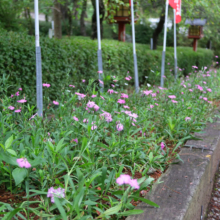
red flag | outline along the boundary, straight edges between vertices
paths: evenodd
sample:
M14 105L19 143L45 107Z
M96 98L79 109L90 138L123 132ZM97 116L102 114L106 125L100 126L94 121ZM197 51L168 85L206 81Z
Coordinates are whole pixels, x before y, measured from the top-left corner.
M178 0L169 0L169 5L174 9L176 9L176 4Z
M176 23L182 22L181 21L181 0L175 0L173 1L178 1L178 3L176 5L176 10L175 8L176 16Z

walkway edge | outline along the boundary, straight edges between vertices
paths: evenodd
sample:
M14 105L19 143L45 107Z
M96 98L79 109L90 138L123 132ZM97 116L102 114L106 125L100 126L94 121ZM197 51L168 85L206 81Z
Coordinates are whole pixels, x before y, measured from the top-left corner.
M201 214L204 216L211 197L215 174L219 164L220 154L220 118L214 118L214 123L208 123L203 132L194 135L202 140L191 140L187 141L186 145L193 146L192 150L189 148L181 148L180 156L183 162L171 165L166 172L166 173L161 176L160 181L162 183L154 185L151 193L146 198L160 205L160 208L154 208L144 203L141 203L135 208L144 210L144 213L140 215L129 216L126 220L201 220ZM203 207L203 212L201 213L201 207Z

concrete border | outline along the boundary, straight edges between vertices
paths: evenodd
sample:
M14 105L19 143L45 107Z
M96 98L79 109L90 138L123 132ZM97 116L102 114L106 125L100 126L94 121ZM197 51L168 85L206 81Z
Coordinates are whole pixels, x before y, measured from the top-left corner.
M203 140L191 140L187 141L186 145L194 147L183 147L180 153L180 156L183 162L171 165L166 172L161 177L160 181L164 181L162 183L154 185L152 191L146 198L160 205L160 208L154 208L144 203L141 203L135 208L144 210L144 214L131 216L125 220L199 220L204 219L200 216L205 216L205 213L210 200L214 182L214 177L218 167L220 158L220 118L214 118L214 123L208 123L207 126L202 133L196 133L195 136ZM203 210L201 213L201 206Z

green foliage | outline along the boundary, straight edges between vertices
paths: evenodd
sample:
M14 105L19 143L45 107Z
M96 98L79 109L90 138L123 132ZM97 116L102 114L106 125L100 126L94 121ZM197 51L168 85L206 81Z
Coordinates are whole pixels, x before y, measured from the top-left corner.
M61 40L63 41L41 37L43 83L51 83L51 88L50 99L54 100L61 97L62 87L66 82L77 86L85 78L87 82L92 78L98 79L97 68L97 41L93 41L86 38L68 38ZM9 78L11 86L9 89L9 95L11 94L22 85L24 93L35 103L34 97L36 84L35 61L35 46L34 37L15 33L2 32L0 35L0 79L5 72ZM113 73L117 76L126 77L128 70L133 76L133 59L132 44L109 40L103 40L102 44L103 56L103 68L106 75ZM162 47L155 51L149 50L149 45L137 44L137 50L139 80L142 85L146 80L145 76L148 76L148 82L152 84L159 82L160 78L161 54ZM196 65L200 68L204 66L210 66L213 55L212 51L199 48L197 53L193 52L191 48L180 47L178 50L178 66L185 69L179 73L187 75L191 70L191 66ZM173 56L173 48L167 48L166 57L166 62L171 64L166 66L166 77L170 76L174 65ZM133 79L129 82L133 85Z

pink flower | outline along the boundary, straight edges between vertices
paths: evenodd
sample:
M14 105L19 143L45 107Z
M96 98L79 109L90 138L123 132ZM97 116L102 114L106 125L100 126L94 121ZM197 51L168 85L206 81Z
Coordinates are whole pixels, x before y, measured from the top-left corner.
M130 107L126 105L122 107L126 108L124 109L130 109Z
M75 116L73 116L73 118L75 121L79 121L79 119Z
M158 104L156 103L154 104L158 106Z
M130 78L129 77L125 77L125 80L130 81Z
M125 174L121 174L120 177L119 176L116 180L116 183L120 185L126 184L130 184L131 178L130 176Z
M83 121L84 123L88 123L88 119L84 119Z
M188 121L192 119L189 117L185 117L185 121Z
M117 102L117 103L124 104L125 104L125 100L119 99Z
M207 90L208 92L212 92L212 91L209 87Z
M122 131L123 129L123 125L120 123L116 125L116 129L119 131Z
M22 103L24 103L28 101L24 99L20 99L22 100L18 100L17 102Z
M75 142L78 143L78 139L77 138L72 140Z
M94 98L98 96L93 94L91 97Z
M87 104L88 109L89 108L93 108L95 106L95 102L91 101L90 100Z
M17 89L21 91L22 91L22 88Z
M14 112L18 113L22 111L19 109L15 110Z
M19 96L19 91L14 94L17 96Z
M133 123L132 121L132 126L137 126Z
M103 96L99 96L104 100L105 100Z
M181 94L184 94L182 91Z
M99 74L102 74L103 72L104 71L101 70L97 71Z
M167 97L170 97L168 98L174 99L177 97L175 95L171 95Z
M215 56L215 58L218 58L218 56Z
M170 100L174 103L178 103L178 102L174 100Z
M147 90L142 92L146 95L148 95L154 91L150 90L149 91Z
M24 168L22 167L29 168L31 167L31 165L27 160L26 158L21 158L16 160L18 164L19 167Z
M84 83L87 81L84 79L81 81Z
M14 95L9 96L12 98L13 98Z
M163 150L165 146L165 145L162 141L161 143L161 150Z
M192 68L198 69L198 67L196 66L192 66Z
M55 189L52 187L50 188L49 189L47 195L48 199L49 197L51 198L51 202L54 203L55 203L54 197L61 198L65 198L65 189L58 187L60 188Z
M95 104L94 106L94 110L97 111L99 110L99 106Z
M151 110L154 106L155 105L150 105Z
M188 90L191 92L193 92L193 90L191 89Z
M104 85L103 81L102 81L99 79L100 84Z
M156 97L156 93L152 93L151 95L152 97Z
M169 65L170 65L170 63L166 63Z
M73 85L69 85L69 87L71 87L75 88L75 86Z
M53 101L54 106L55 105L59 105L59 102L55 101Z
M33 115L32 115L30 119L29 120L33 119L37 114L37 113Z
M116 86L113 84L110 85L114 88Z
M43 85L42 83L43 87L45 87L49 88L50 86L50 84L48 84L44 83Z
M14 110L14 107L13 106L9 106L8 109L13 110Z
M205 97L203 97L203 100L207 101L208 99Z
M91 128L91 130L93 130L97 129L97 126L95 125L94 124Z
M203 83L206 84L205 80Z
M139 189L140 187L137 181L137 179L132 179L129 181L129 185L135 189Z
M129 96L127 94L121 93L121 98L129 98Z

